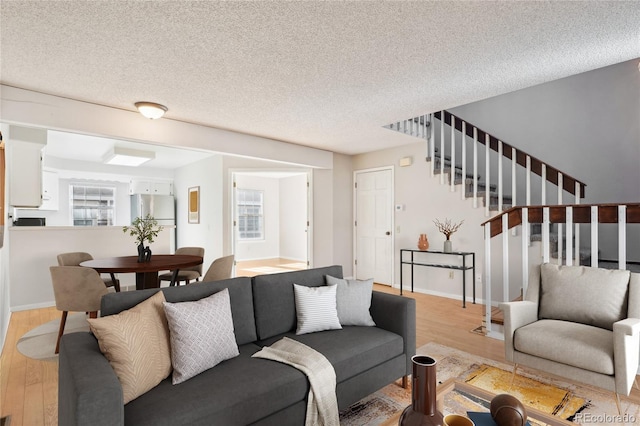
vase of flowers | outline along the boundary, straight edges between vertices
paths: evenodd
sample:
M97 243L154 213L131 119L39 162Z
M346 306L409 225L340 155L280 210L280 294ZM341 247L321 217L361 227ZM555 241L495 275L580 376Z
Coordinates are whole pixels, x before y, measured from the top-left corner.
M457 231L464 222L464 219L458 223L453 223L450 219L446 219L442 222L435 218L434 222L438 230L446 236L446 239L444 243L444 247L443 251L446 253L452 252L452 244L450 239L451 235Z
M149 214L145 218L137 217L133 220L131 226L123 226L123 232L128 233L132 236L136 237L136 241L138 253L138 262L149 262L151 259L151 250L147 245L145 248L145 242L153 243L159 232L164 228Z

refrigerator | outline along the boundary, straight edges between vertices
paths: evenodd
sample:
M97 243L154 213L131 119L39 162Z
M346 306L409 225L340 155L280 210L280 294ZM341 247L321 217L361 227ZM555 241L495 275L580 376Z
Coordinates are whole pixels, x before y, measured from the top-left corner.
M172 253L175 249L175 242L176 238L175 225L175 201L174 196L169 195L135 194L130 195L131 209L131 222L137 217L146 217L148 213L156 219L159 225L166 226L171 226L170 233L170 244Z

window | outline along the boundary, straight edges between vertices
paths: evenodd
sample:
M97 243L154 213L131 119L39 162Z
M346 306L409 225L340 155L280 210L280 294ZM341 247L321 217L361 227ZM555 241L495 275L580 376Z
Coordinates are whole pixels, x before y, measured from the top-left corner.
M76 185L70 185L72 218L74 226L110 226L114 225L115 219L115 187Z
M255 240L264 238L264 208L263 210L264 200L263 191L247 189L238 189L237 194L238 230L238 238L241 240Z

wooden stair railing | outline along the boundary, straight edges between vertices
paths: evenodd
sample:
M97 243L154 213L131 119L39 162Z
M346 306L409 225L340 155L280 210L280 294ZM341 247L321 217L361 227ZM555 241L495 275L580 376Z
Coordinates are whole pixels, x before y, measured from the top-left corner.
M617 224L618 254L618 269L627 269L627 224L640 224L640 203L627 203L623 204L590 204L542 205L513 207L491 218L483 223L485 244L484 285L486 311L484 322L488 336L492 334L491 323L492 302L509 300L514 289L509 286L510 268L518 266L511 260L515 250L510 249L511 240L518 238L508 231L515 228L520 230L521 262L521 278L517 281L522 282L521 292L526 293L528 282L529 264L538 264L529 258L530 233L529 224L540 224L542 229L541 264L553 261L559 264L571 265L580 263L580 241L578 224L590 224L590 266L599 267L599 224ZM502 236L502 300L495 300L492 296L492 277L491 240L498 236ZM565 235L561 235L562 229L559 225L556 240L561 243L564 239L565 252L560 244L556 259L552 259L550 227L555 224L564 226ZM495 260L494 265L499 263Z
M478 189L484 187L484 195L485 214L489 216L493 198L497 198L497 210L502 211L505 205L514 206L520 204L531 205L531 175L541 176L540 204L547 204L547 182L557 187L557 204L563 204L563 190L574 196L576 204L585 196L586 184L533 156L503 141L447 111L441 111L386 125L390 129L427 140L427 161L431 162L431 175L440 174L441 184L450 184L452 192L456 184L469 182L474 188L468 192L462 189L462 198L473 197L473 207L478 207ZM511 197L503 195L506 185L503 181L504 170L503 159L509 160L511 167ZM485 184L479 182L478 167L478 146L484 146ZM517 197L517 166L525 168L525 194ZM491 164L489 152L497 152L497 165ZM450 128L449 143L445 142L445 126ZM467 156L471 161L469 175L467 171ZM440 123L440 129L436 134L436 118ZM444 174L449 171L449 181L445 182ZM439 144L435 139L439 133ZM471 143L469 148L467 141L469 137ZM495 187L497 194L491 192ZM460 165L455 159L460 158Z

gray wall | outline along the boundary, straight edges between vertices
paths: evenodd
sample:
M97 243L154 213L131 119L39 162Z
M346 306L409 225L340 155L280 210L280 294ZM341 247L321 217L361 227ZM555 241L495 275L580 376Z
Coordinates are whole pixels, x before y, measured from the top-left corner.
M581 203L620 203L640 201L640 74L637 59L451 109L451 112L508 143L542 160L587 184L586 196ZM600 242L601 258L617 258L617 227L600 225ZM629 260L640 261L640 225L629 225L627 235ZM588 241L589 231L588 226L583 226L583 243ZM548 193L548 201L555 202L555 193Z

